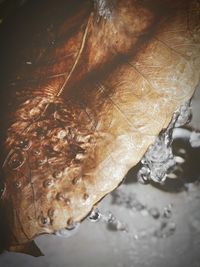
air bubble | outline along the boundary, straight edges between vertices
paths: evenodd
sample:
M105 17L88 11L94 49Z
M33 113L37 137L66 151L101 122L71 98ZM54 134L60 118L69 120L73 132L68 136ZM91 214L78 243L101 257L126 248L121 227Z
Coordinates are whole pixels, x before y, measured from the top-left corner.
M73 223L69 229L68 227L65 229L66 228L62 229L61 229L55 232L56 235L58 236L67 238L67 237L71 236L76 233L80 225L80 223Z
M67 229L70 230L74 229L76 224L74 222L72 218L69 218L67 222Z
M10 157L8 163L9 167L13 170L15 170L22 166L24 164L25 160L24 156L23 155L20 151L15 151Z
M48 179L43 182L43 186L46 188L51 187L53 184L53 180L52 179Z
M183 148L179 148L178 152L181 154L185 154L184 155L186 154L186 150Z
M20 140L18 144L19 147L25 150L29 149L31 145L31 142L27 139L23 139L25 140Z
M171 204L169 205L166 207L165 206L162 216L165 218L169 218L167 219L171 218L172 214L172 205Z
M60 194L59 192L56 196L56 199L59 201L63 201L66 205L70 205L71 201L70 198L66 198L64 194L60 192Z
M86 192L83 196L83 199L86 200L90 197L89 196Z
M85 159L85 155L80 153L76 155L75 160L79 161L80 162Z
M151 208L149 209L149 213L154 219L158 219L160 217L160 213L158 209L159 208L154 207L156 208Z
M37 149L34 149L32 152L33 157L34 156L38 156L41 155L41 151Z
M65 200L65 197L63 193L59 193L56 195L56 199L60 201L61 199L62 201Z
M78 176L76 177L72 180L73 185L74 184L75 186L79 181L80 183L81 178L82 177Z
M38 117L41 112L42 111L38 108L35 107L33 108L29 111L30 116L34 119L34 118Z
M52 208L51 207L48 211L48 216L51 218L54 216L55 210Z
M44 139L46 136L46 130L42 129L44 128L39 127L36 131L36 134L39 139Z
M78 145L74 144L70 144L69 146L70 152L73 156L77 156L75 155L82 153L80 154L84 153L85 150Z
M138 182L142 184L147 184L149 182L150 178L150 171L148 167L144 166L145 167L142 167L139 171L137 175Z
M128 232L128 228L127 225L126 225L119 220L109 211L108 214L104 214L100 213L98 209L94 209L90 214L88 218L91 222L96 222L100 221L100 220L106 224L109 230L114 231L121 231Z
M49 224L50 223L50 219L49 218L42 215L40 217L39 215L38 221L39 219L39 223L41 226L45 226Z
M103 215L102 217L103 221L107 223L107 226L110 230L115 231L121 231L128 232L128 228L125 224L120 221L110 212L109 211L108 215Z
M69 121L71 116L70 111L66 109L60 109L58 112L58 110L54 112L54 118L62 122L66 122L65 123Z
M185 160L184 158L179 156L175 156L174 158L175 158L176 163L181 164L182 164L186 161Z
M53 147L49 146L46 146L45 149L46 152L44 153L49 157L53 157L58 155L59 153L59 152L54 150Z
M16 181L14 185L16 189L19 189L22 185L23 184L19 181L17 181L17 183Z
M89 217L88 217L91 222L98 222L100 220L101 216L101 215L98 209L93 210L90 214Z
M162 221L160 225L160 228L158 229L154 232L154 236L158 237L159 238L165 238L170 236L174 234L176 230L176 226L175 222L172 222Z
M67 205L70 205L71 201L69 198L65 198L64 200Z
M168 224L168 228L171 235L172 234L175 232L176 228L176 223L174 222L169 222Z
M63 139L67 134L67 131L65 130L60 130L57 135L58 140L59 139Z
M47 160L46 156L45 158L42 158L37 160L37 164L40 166L44 165L47 161Z
M142 211L146 209L146 206L138 200L134 194L128 194L124 191L117 189L119 190L115 190L112 194L113 198L112 203L116 205L123 205L127 207L129 209L137 211Z
M58 179L62 178L63 174L63 171L55 171L52 176L56 179Z

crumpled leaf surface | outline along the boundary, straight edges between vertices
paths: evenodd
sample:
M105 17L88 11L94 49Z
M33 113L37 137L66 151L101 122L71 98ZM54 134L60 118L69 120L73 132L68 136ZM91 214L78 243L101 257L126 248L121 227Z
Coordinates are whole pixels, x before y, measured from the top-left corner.
M9 104L4 116L6 123L3 150L4 155L3 172L4 191L1 198L6 237L5 242L6 249L40 255L30 251L31 245L30 241L39 234L52 233L62 228L69 228L86 217L96 203L119 185L130 168L137 164L162 129L167 127L176 109L191 97L199 80L200 58L200 1L158 1L154 0L144 1L127 1L105 1L109 16L105 17L91 1L63 1L63 8L67 8L65 18L46 34L51 42L49 46L44 45L34 46L28 52L32 59L29 66L22 64L15 72L16 78L7 90L9 97Z

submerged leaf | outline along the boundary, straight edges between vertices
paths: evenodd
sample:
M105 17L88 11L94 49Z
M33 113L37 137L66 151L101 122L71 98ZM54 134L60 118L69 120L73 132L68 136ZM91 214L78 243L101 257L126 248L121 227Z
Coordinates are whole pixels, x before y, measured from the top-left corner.
M70 229L72 225L81 221L89 214L95 204L119 185L130 168L137 164L161 130L168 126L175 110L192 96L199 81L200 55L199 1L172 1L168 0L162 1L151 0L147 1L118 1L98 1L84 1L63 1L63 6L66 10L66 17L54 27L46 33L46 41L53 35L53 44L49 45L45 42L37 47L30 47L28 54L33 60L30 68L21 64L16 71L18 77L8 89L9 105L4 111L5 128L6 136L3 142L4 161L2 170L5 189L1 197L1 208L4 213L4 224L6 228L5 247L9 250L28 253L28 244L35 236L45 233L53 233L65 228ZM38 29L35 40L40 37Z

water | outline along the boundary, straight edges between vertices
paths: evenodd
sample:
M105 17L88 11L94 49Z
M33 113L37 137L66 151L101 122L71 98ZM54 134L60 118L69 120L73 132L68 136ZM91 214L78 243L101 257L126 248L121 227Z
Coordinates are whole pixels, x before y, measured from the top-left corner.
M160 216L160 212L158 208L157 207L153 207L149 209L149 214L153 217L151 218L158 219Z
M108 231L107 236L107 242L112 248L113 257L118 257L123 254L126 258L121 258L117 261L118 265L116 266L129 266L123 264L128 261L130 266L152 266L145 263L143 264L141 257L141 250L143 255L150 252L155 253L155 257L158 256L154 249L160 241L162 244L176 233L177 227L177 222L174 216L174 204L170 202L163 205L163 200L161 199L154 203L152 201L149 203L147 198L141 199L141 192L136 193L139 189L129 191L130 184L128 185L123 184L106 198L110 203L110 209L106 206L100 205L99 209L96 208L88 217L88 221L95 222L98 224L102 231L101 225L106 227ZM123 244L118 244L119 240ZM134 188L137 185L133 184Z
M128 228L127 225L120 220L116 218L116 216L110 211L108 211L104 213L101 212L97 209L96 209L92 211L88 218L91 222L102 222L106 224L108 229L112 231L123 231L128 232Z
M116 189L112 194L112 204L116 205L120 205L127 208L127 209L131 209L133 211L141 211L145 209L147 209L146 208L145 204L138 200L135 194L134 193L130 194L126 194L128 193L124 190L120 188L121 189Z
M80 223L75 223L71 225L70 228L66 229L66 228L61 229L55 232L55 235L60 237L64 237L67 238L75 234L76 234L79 229L80 225Z
M92 222L98 222L100 219L101 218L101 214L97 208L93 210L92 211L89 216L88 219Z
M159 229L155 230L154 235L156 236L154 237L161 238L165 238L170 236L174 234L176 229L176 225L175 222L171 221L172 222L162 221L160 225Z
M118 216L115 216L113 212L106 210L101 211L97 208L94 209L88 217L88 221L102 223L106 225L108 230L112 232L124 232L127 238L132 240L129 242L134 242L137 240L141 240L150 238L154 237L159 238L166 238L174 234L176 230L176 224L173 219L173 204L169 203L162 207L158 207L154 205L143 202L139 200L136 194L127 192L127 186L121 186L112 193L111 204L115 211L115 207L122 208L130 213L126 212L128 217L120 218L119 220ZM153 220L150 224L151 225L141 229L133 227L133 225L127 222L127 218L131 217L131 213L134 215L145 217L147 222ZM155 221L155 223L152 222Z
M112 8L113 10L112 6L113 4L112 2L114 1L110 0L112 1L102 0L94 0L94 4L96 9L98 13L97 22L99 21L101 17L104 19L110 19L112 16Z
M147 203L142 202L138 199L136 194L132 193L128 193L127 194L125 186L115 190L112 194L112 204L115 205L121 206L125 208L130 210L134 213L138 212L139 213L143 216L149 216L156 220L160 218L167 218L167 219L171 218L172 214L173 205L174 204L170 203L167 205L161 210L157 207L155 206L151 206Z
M179 108L175 113L168 127L165 131L161 132L159 136L156 138L155 142L149 149L146 153L141 162L143 166L139 171L137 176L139 182L143 183L147 183L151 180L157 183L164 183L170 170L178 163L184 163L184 158L180 156L174 157L172 149L173 134L174 128L182 126L187 123L188 123L191 117L191 113L190 102L187 102ZM196 146L200 145L200 133L195 132L191 134L190 142L192 146ZM172 178L176 178L176 175L171 175Z

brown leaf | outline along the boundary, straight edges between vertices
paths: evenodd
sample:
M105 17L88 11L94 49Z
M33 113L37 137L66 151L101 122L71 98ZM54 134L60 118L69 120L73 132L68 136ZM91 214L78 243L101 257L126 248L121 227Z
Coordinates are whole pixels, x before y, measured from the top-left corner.
M71 228L70 224L83 220L91 210L93 206L107 194L118 186L130 168L137 164L162 129L167 127L176 109L191 97L199 80L200 59L199 32L199 17L200 9L198 1L142 1L113 1L113 5L104 7L110 10L99 10L91 4L85 5L79 3L78 8L73 8L73 2L66 1L64 6L71 8L73 14L68 14L61 25L51 34L55 37L53 45L42 48L38 46L38 55L30 68L22 66L17 72L19 79L14 82L14 88L8 90L10 105L4 117L9 123L8 127L4 127L7 134L4 143L4 153L5 157L3 168L5 190L1 198L1 206L4 211L8 229L6 246L8 250L22 251L22 247L39 234L52 233L62 228ZM37 54L34 47L33 55Z

